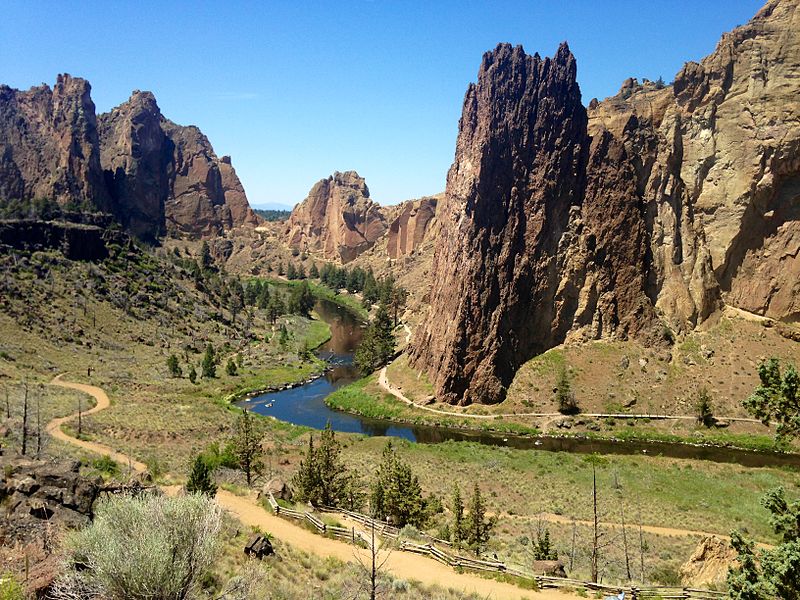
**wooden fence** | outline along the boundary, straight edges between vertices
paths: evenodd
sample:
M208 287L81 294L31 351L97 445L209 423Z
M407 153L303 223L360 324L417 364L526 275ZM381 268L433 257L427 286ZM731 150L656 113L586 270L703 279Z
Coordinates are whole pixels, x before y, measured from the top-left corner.
M422 535L431 541L425 544L418 544L401 538L396 549L430 557L453 568L459 568L492 573L501 573L529 580L535 580L539 589L552 588L565 588L582 589L615 595L625 591L625 597L635 600L721 600L727 597L726 593L685 587L681 588L650 586L615 586L579 580L541 575L509 566L500 561L486 561L453 553L449 542L428 536ZM319 532L323 534L327 533L354 544L358 541L365 544L368 548L372 546L371 536L358 529L328 525L312 514L282 507L270 492L268 502L276 515L309 523ZM315 507L318 511L342 514L374 531L376 535L396 540L400 537L400 529L356 512L328 507ZM447 546L447 550L439 549L435 544Z

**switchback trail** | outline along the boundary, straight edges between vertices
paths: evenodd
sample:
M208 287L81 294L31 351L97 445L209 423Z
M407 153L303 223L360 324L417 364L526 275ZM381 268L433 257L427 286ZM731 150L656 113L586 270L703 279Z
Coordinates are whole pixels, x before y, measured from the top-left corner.
M425 585L455 589L468 594L472 593L488 599L522 598L536 600L565 600L579 597L555 590L531 591L512 585L466 573L460 573L430 558L406 552L394 551L388 557L384 568L397 578L418 581ZM270 513L257 503L252 495L240 496L219 488L216 497L217 502L246 525L268 531L281 541L305 552L323 557L331 556L346 562L355 562L360 558L363 564L367 564L368 556L367 551L343 542L318 535ZM46 431L55 438L101 455L108 455L119 463L131 465L132 469L139 473L147 471L146 465L103 444L78 439L62 431L61 426L79 416L75 414L54 419L47 424ZM108 396L101 388L86 384L63 381L61 374L52 380L50 384L83 392L94 397L98 404L81 414L86 415L97 413L109 407L110 403ZM170 494L177 492L174 485L163 489Z

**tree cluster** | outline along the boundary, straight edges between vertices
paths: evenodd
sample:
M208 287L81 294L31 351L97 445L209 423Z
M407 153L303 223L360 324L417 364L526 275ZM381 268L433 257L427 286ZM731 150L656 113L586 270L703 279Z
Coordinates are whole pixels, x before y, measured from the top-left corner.
M775 357L759 364L758 371L761 384L750 397L744 401L745 408L757 418L761 419L764 424L768 424L772 421L778 422L776 433L779 438L800 434L800 377L795 366L790 363L782 374L779 360Z
M385 306L380 304L374 318L369 324L354 355L354 361L362 373L371 373L388 363L395 352L395 340L391 320Z
M362 506L364 497L358 477L348 470L341 457L341 447L329 422L320 434L318 446L314 446L314 434L310 435L306 454L292 480L295 495L298 500L318 506L343 507L355 511Z
M457 483L454 487L450 503L451 517L451 522L449 526L450 539L455 548L469 547L478 556L485 547L489 540L496 521L495 517L487 518L486 513L486 505L481 493L479 486L476 481L473 492L466 509L462 499L460 490Z

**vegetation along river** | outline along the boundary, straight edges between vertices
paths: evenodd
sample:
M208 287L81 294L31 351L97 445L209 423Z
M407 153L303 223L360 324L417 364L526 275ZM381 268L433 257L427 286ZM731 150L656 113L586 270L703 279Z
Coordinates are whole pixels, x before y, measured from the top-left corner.
M353 354L363 335L363 325L352 312L328 300L320 299L315 308L318 315L330 325L332 335L330 340L317 349L318 356L329 362L331 368L321 377L298 387L264 394L237 404L256 413L298 425L322 429L329 420L334 431L403 438L420 443L440 443L448 440L477 442L483 444L525 449L533 449L582 453L655 455L741 464L748 467L779 466L800 466L800 455L750 451L727 448L663 442L592 440L573 437L525 436L400 423L384 420L370 419L332 409L323 401L333 391L358 379L358 370L353 364Z

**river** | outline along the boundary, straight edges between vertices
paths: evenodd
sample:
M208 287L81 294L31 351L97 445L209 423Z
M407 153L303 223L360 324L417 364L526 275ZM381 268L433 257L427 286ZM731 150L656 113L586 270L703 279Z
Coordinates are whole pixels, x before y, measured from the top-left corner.
M317 349L317 355L329 362L332 368L321 377L298 387L264 394L237 404L256 413L298 425L322 430L329 421L334 431L379 436L396 437L422 443L438 443L450 440L477 442L483 444L515 448L586 453L657 456L696 459L739 464L749 467L800 466L800 455L750 451L727 448L663 442L640 442L584 439L576 437L520 436L429 426L411 425L384 420L376 420L334 410L325 404L324 399L335 390L356 380L359 376L357 368L353 364L353 354L363 336L363 326L352 312L328 300L320 299L315 308L317 314L330 325L332 335L330 340Z

